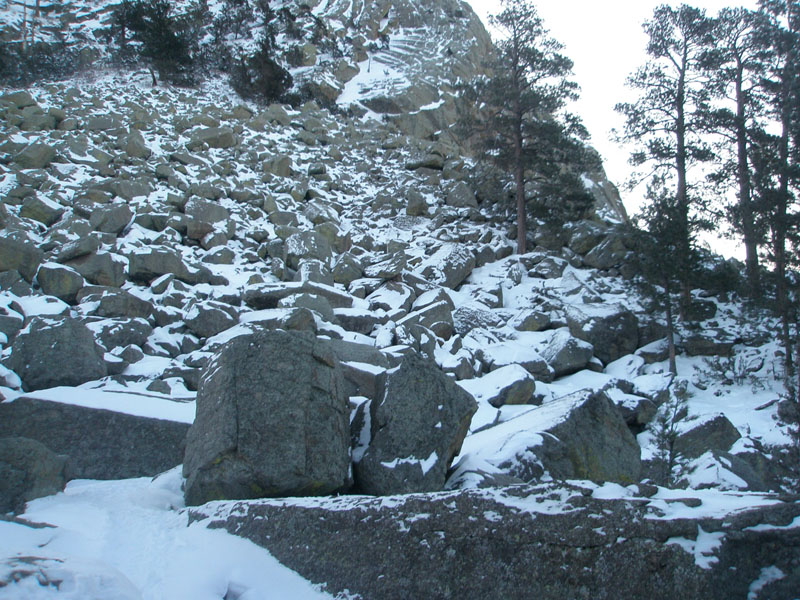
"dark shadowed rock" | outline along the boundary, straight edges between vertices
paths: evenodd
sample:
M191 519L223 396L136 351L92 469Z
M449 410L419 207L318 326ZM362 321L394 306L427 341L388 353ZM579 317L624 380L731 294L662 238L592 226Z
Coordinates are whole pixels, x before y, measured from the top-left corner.
M66 457L58 455L36 440L22 437L0 437L0 513L20 510L26 502L62 491L66 482L64 471L65 469Z
M107 376L107 372L103 357L103 351L95 341L91 331L80 321L72 318L56 320L39 317L34 317L27 328L18 334L12 345L12 352L5 364L19 375L26 390L36 390L59 386L75 386Z
M197 417L187 439L184 474L187 478L185 492L187 504L200 504L213 499L327 494L350 486L350 457L349 407L344 395L340 369L329 346L306 332L266 331L235 338L223 346L209 365L200 385L197 400Z
M33 279L41 262L42 262L44 254L32 241L22 241L3 236L0 239L0 271L6 271L17 270L29 283Z
M119 479L155 475L182 463L184 438L189 427L187 423L131 415L109 410L90 408L37 399L33 396L0 403L0 437L19 436L37 440L56 453L68 456L66 471L67 478L106 479Z
M689 459L697 458L709 450L727 452L731 447L741 436L735 426L721 413L710 418L693 421L686 421L682 423L681 432L675 442L675 450L682 456Z
M371 441L361 461L356 464L357 486L365 493L380 495L421 491L435 491L443 488L448 467L460 449L472 416L477 408L475 400L432 363L415 354L410 354L404 358L400 366L387 377L385 394L380 402L373 402L371 412Z

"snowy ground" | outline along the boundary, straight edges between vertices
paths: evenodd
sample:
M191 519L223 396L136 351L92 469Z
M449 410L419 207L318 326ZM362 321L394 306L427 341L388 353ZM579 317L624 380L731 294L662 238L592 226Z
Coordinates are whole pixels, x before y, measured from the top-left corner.
M64 492L29 503L23 519L49 525L42 528L33 528L18 523L0 521L0 580L18 579L17 583L0 589L0 598L7 600L31 600L54 597L79 600L174 600L235 599L243 600L332 598L279 563L265 550L246 540L194 523L187 527L188 515L184 509L180 471L178 467L153 479L144 478L116 481L77 480L70 482Z

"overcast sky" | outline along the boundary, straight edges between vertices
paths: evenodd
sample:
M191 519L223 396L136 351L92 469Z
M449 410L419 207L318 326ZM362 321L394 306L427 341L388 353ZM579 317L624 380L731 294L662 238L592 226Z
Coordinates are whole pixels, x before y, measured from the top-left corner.
M611 128L622 128L623 120L612 110L615 104L630 97L625 85L626 77L646 61L647 38L642 29L642 23L651 17L655 7L664 3L677 6L681 3L650 0L544 0L534 4L552 36L565 45L564 53L574 61L575 80L581 85L581 99L572 110L582 117L592 136L591 144L602 153L609 178L621 188L629 177L628 150L620 147L610 140ZM712 15L725 6L756 7L756 0L699 0L688 4L704 9ZM486 24L486 15L499 12L499 0L467 0ZM620 189L629 212L634 213L643 191L635 190L630 194Z

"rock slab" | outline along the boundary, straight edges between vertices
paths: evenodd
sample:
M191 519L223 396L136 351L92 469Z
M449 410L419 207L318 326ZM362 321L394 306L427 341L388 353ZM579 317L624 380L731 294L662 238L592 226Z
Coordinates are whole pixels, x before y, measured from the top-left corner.
M792 599L800 587L797 550L800 539L800 528L785 528L800 515L800 503L785 502L719 518L660 519L660 502L640 496L608 500L594 497L592 486L546 484L393 498L390 503L382 499L342 497L315 507L275 501L260 501L201 508L191 513L190 521L212 517L211 528L222 528L267 548L277 559L313 582L325 584L328 593L350 592L364 598L385 600L475 598L512 600L536 598L540 600L646 598L653 600L673 600L677 591L683 600L747 598L750 587L767 570L779 569L782 577L765 583L757 598ZM715 540L715 549L706 557L699 549L702 543Z
M107 410L90 408L22 396L12 402L0 402L0 437L23 437L37 440L55 453L67 456L66 474L68 479L120 479L155 475L181 464L184 441L189 425L185 423L136 416Z

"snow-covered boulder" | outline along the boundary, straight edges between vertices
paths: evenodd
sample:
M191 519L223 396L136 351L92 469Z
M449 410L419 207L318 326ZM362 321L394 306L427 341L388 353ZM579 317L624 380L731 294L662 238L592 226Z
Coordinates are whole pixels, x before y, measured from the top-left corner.
M361 492L379 495L442 490L447 470L460 449L476 407L475 399L440 371L435 364L413 353L404 358L400 366L389 373L383 398L371 406L371 440L362 458L355 466L356 483Z
M483 377L461 381L459 385L472 395L479 402L485 402L496 408L507 405L532 404L535 387L535 379L523 368L515 363L493 371Z
M449 243L444 245L432 255L423 261L416 271L430 281L448 288L454 289L470 275L476 264L476 260L473 252L467 244Z
M350 486L350 446L349 409L339 366L329 345L309 333L281 331L264 331L234 338L222 347L209 364L201 382L197 398L197 418L188 435L184 465L186 503L196 505L213 499L328 494Z
M614 405L605 394L585 391L577 392L534 408L516 417L471 435L465 439L453 478L458 478L461 472L482 470L491 473L501 472L528 482L536 482L546 473L557 479L583 478L598 481L613 481L627 483L638 481L641 464L639 446Z

